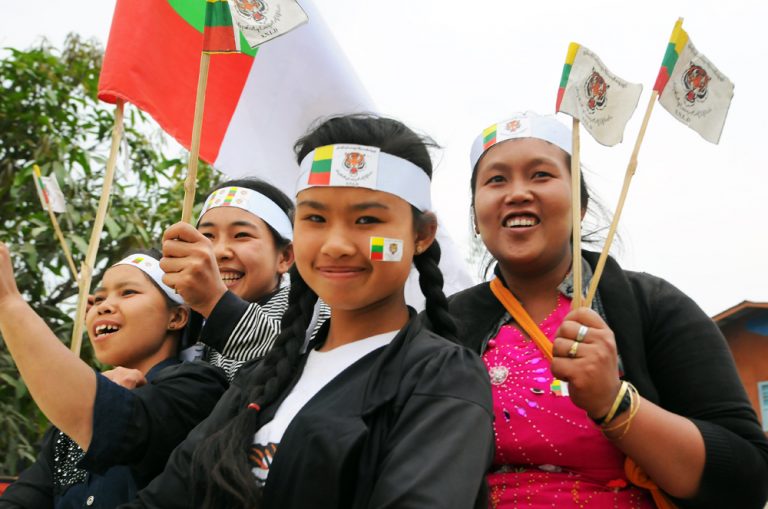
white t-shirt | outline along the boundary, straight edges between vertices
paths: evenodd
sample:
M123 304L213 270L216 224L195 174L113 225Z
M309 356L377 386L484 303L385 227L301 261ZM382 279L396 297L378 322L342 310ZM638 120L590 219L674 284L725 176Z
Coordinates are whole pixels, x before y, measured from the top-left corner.
M302 374L295 386L279 407L273 419L256 432L250 457L255 466L251 469L262 486L266 481L271 463L278 446L285 431L298 412L324 387L343 371L367 354L390 343L399 331L393 331L355 341L338 347L326 352L310 351Z

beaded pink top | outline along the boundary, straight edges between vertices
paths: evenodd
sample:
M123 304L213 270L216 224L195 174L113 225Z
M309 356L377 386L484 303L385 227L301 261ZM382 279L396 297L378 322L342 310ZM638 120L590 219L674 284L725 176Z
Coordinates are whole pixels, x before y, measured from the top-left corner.
M623 470L625 455L602 435L598 426L591 421L585 411L575 406L567 395L567 386L553 378L547 361L536 346L514 326L505 325L489 343L483 358L491 378L495 417L494 426L496 450L492 470L488 477L491 507L502 509L516 508L537 509L542 508L651 509L655 506L646 491L629 485ZM538 326L551 341L570 308L570 299L559 293L557 308Z

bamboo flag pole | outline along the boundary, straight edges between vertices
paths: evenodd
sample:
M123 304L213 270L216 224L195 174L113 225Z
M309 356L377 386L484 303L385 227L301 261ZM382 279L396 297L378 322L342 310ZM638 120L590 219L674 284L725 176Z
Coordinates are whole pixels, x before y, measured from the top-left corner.
M638 164L638 156L655 102L658 97L658 91L654 90L650 98L637 139L626 170L623 186L614 216L610 226L607 238L594 272L586 299L585 306L589 307L593 301L608 255L626 199L631 181Z
M581 306L583 298L582 281L581 246L581 203L580 150L580 123L577 118L573 118L572 135L571 173L572 185L572 242L573 248L572 265L573 289L572 310Z
M79 284L78 272L71 253L67 245L58 221L54 212L53 213L52 205L47 195L42 183L40 183L39 186L44 198L44 204L54 229L56 236L60 243L66 259L72 273L74 281ZM35 178L42 182L41 177L40 167L36 164L33 167Z
M197 174L204 107L210 58L210 54L204 51L201 55L201 61L198 82L191 142L190 149L190 157L188 165L188 170L184 186L184 197L181 221L191 223L192 215L192 211L194 204L196 188Z
M92 277L101 236L108 207L123 127L124 102L118 98L115 111L115 120L112 135L110 152L106 168L102 191L84 263L81 266L79 294L71 342L71 349L78 357L80 353L88 297L89 295Z

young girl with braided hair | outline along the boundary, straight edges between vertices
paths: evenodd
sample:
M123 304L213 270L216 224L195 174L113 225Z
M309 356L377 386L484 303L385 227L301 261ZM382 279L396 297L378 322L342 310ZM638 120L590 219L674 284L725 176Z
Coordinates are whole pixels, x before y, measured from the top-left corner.
M438 335L452 337L456 329L448 313L439 268L440 250L434 239L437 223L430 209L429 181L432 169L426 142L398 121L370 116L346 116L328 119L296 143L301 172L298 185L294 245L296 265L291 274L289 305L273 348L259 365L244 366L210 417L195 429L173 454L165 470L130 507L280 508L415 507L468 508L486 506L483 476L492 455L490 382L476 355ZM434 333L406 306L403 289L412 263L418 268L427 311ZM331 307L331 317L311 342L304 343L318 296Z

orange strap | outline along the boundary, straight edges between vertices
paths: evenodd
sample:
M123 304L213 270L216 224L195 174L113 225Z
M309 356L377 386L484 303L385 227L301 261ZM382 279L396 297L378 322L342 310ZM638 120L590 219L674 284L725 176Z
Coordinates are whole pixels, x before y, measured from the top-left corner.
M546 358L551 362L553 358L553 347L552 343L544 334L516 298L503 284L497 276L490 283L490 289L499 301L514 319L519 326L524 330Z
M627 457L625 461L625 473L629 481L636 486L646 489L650 492L654 502L658 509L678 509L666 496L662 491L648 476L631 458Z

